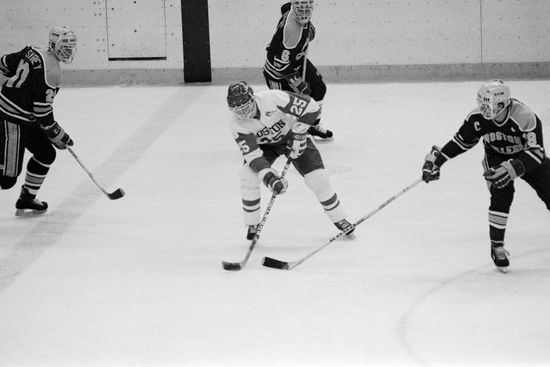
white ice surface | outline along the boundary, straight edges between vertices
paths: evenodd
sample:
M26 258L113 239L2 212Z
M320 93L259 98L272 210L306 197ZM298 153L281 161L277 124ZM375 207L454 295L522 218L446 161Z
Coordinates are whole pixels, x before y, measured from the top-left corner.
M290 189L275 202L259 243L243 272L222 271L221 260L240 261L246 253L237 171L242 157L228 130L229 113L225 106L226 87L220 86L66 88L56 97L56 117L75 140L75 151L109 192L121 186L128 194L118 202L107 199L66 151L60 153L38 197L50 204L49 214L28 220L12 216L23 175L14 189L0 192L0 366L493 366L550 366L550 217L546 208L526 182L518 181L506 238L512 266L508 275L496 271L490 258L487 221L488 193L481 175L482 144L443 166L441 181L416 186L359 226L356 241L336 241L290 272L261 267L262 256L295 261L325 243L337 232L295 170L289 172ZM329 85L323 112L324 125L335 132L335 142L318 144L333 183L351 220L359 219L418 178L423 159L432 144L444 144L456 131L474 104L479 81L444 83L347 84ZM514 81L510 83L513 95L533 108L543 120L545 132L550 135L549 81ZM270 194L264 189L264 208Z

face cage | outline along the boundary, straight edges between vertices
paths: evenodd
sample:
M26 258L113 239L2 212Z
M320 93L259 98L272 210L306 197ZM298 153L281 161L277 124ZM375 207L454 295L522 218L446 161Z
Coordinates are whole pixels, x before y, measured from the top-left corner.
M297 5L293 7L293 11L294 17L300 24L307 24L310 20L312 15L312 11L313 9L312 5Z
M256 105L255 100L252 98L244 104L240 106L233 107L229 107L229 108L234 115L240 120L250 119L254 116L256 109Z
M493 97L489 97L487 102L484 97L478 97L477 103L482 115L485 119L492 120L500 113L504 110L506 106L498 106L504 103L493 103L492 98Z
M55 44L54 52L60 60L67 64L69 64L73 61L77 46L75 42L67 39L60 38Z

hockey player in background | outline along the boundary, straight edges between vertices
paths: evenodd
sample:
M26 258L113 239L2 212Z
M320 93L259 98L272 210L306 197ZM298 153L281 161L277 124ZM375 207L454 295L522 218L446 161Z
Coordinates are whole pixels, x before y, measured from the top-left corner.
M526 105L510 96L510 88L500 80L494 80L485 84L478 90L477 97L478 108L474 109L466 118L463 124L453 138L441 148L434 146L425 159L422 176L424 181L428 182L439 179L441 166L448 160L472 148L482 139L484 144L485 156L483 162L484 174L490 193L490 203L488 215L491 246L491 256L496 266L504 272L509 265L508 251L504 249L504 240L506 227L511 205L514 197L514 179L521 178L533 188L550 211L550 161L544 152L542 127L539 117Z
M267 56L263 72L267 85L271 89L276 89L309 95L322 107L327 88L320 73L307 57L308 44L315 38L315 28L311 22L314 0L293 0L282 5L281 10L282 16L279 21L274 35L267 48ZM308 130L310 134L321 139L333 140L333 133L321 127L319 117ZM304 62L307 62L305 77L303 79Z
M22 170L25 149L32 153L26 167L26 174L19 198L16 203L16 216L30 216L46 213L48 204L35 198L43 183L50 168L56 157L54 146L59 149L65 149L67 145L73 145L73 141L54 119L52 104L61 84L60 61L67 64L72 62L77 46L75 33L65 28L55 27L49 31L49 41L47 50L28 46L17 52L4 55L0 59L0 72L7 78L0 88L0 188L6 190L14 186Z
M244 158L244 163L239 172L244 220L247 227L247 239L253 239L260 221L260 183L262 182L276 195L285 193L288 185L286 180L271 166L279 156L286 155L292 159L292 164L304 179L305 184L314 192L330 220L341 231L352 225L346 218L338 196L330 181L319 152L307 134L309 127L318 119L320 108L317 102L308 96L285 91L273 90L266 90L255 93L245 81L229 85L227 99L228 106L234 116L231 122L231 130ZM351 230L348 234L352 237Z

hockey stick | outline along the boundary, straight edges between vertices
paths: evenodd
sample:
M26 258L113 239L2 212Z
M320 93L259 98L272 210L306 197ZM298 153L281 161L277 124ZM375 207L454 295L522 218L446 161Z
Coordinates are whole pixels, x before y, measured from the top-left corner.
M358 220L356 223L334 236L326 243L312 252L297 260L292 262L287 262L268 257L264 257L262 264L267 267L283 270L291 270L293 269L329 245L334 241L347 234L357 227L361 223L366 220L386 206L391 202L408 191L422 181L422 179L418 179L395 195L391 197L372 211Z
M222 261L222 265L224 270L233 271L238 271L245 267L251 254L257 243L262 229L266 221L267 217L276 198L277 194L273 194L260 222L258 226L257 231L254 237L251 242L246 254L243 260L239 262L230 262ZM285 176L290 166L291 160L289 157L284 167L281 176L281 180Z
M114 200L119 199L125 195L125 192L120 188L117 189L111 193L108 193L96 180L92 174L74 152L71 147L67 146L67 149L69 152L89 176L92 180L101 190L109 199Z
M306 78L306 74L307 60L308 49L306 49L306 50L303 57L304 57L303 67L302 74L302 78L305 82ZM308 43L309 45L309 42Z

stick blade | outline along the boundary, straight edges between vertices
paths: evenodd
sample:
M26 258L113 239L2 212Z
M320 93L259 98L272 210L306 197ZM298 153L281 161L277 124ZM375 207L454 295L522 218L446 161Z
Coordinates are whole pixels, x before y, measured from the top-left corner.
M238 271L242 269L242 267L240 263L236 263L230 262L222 261L222 266L224 270L229 271Z
M285 270L289 270L289 263L287 262L282 261L269 257L264 257L262 261L262 265L268 267L276 269Z
M114 200L116 200L122 198L125 194L124 190L120 188L119 188L113 192L108 194L109 199Z

